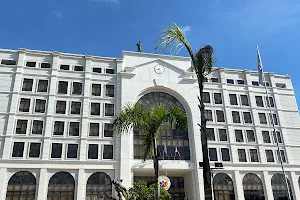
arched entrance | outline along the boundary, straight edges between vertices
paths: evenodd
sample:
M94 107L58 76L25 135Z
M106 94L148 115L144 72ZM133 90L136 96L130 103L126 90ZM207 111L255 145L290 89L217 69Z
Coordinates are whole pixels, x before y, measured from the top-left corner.
M75 186L75 181L73 177L70 173L62 171L60 172L58 172L51 177L49 181L48 188L48 192L47 199L50 200L74 200Z
M251 173L247 173L243 179L243 183L244 193L245 200L263 200L265 199L264 194L262 182L260 178L255 174Z
M286 188L286 184L284 175L282 174L277 173L272 176L271 182L273 194L274 200L288 200L288 196ZM289 188L289 190L292 200L293 198L292 192L289 180L287 180Z
M90 176L87 182L86 189L86 200L107 200L107 198L100 198L106 194L112 195L112 185L110 177L105 173L101 172L96 172Z
M234 191L233 182L232 180L227 174L223 173L219 173L215 175L213 179L214 198L216 200L235 200L235 195Z
M35 200L36 183L36 179L33 174L27 171L20 171L16 173L15 173L9 180L7 188L6 199L9 200L24 200L22 199L31 200Z

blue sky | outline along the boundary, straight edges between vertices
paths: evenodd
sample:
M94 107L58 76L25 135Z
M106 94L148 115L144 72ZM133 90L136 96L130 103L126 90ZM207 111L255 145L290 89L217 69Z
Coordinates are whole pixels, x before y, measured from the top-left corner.
M21 47L31 49L76 53L114 57L121 57L121 50L128 50L135 51L137 41L141 40L144 52L159 52L154 50L154 43L163 27L170 26L171 22L175 22L186 31L187 36L195 50L204 45L209 44L214 47L218 65L225 67L257 70L257 59L255 45L259 44L265 71L270 71L280 74L292 74L293 82L298 99L300 103L300 85L298 61L300 30L299 24L300 20L300 2L295 0L232 0L228 1L218 0L133 0L9 0L2 0L0 4L1 9L0 48L17 49ZM186 55L186 52L182 50L178 55Z

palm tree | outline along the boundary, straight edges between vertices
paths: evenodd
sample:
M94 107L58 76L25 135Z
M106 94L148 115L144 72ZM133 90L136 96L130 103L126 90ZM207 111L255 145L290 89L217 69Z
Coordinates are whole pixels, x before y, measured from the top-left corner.
M203 94L203 84L205 80L207 75L211 73L214 61L213 56L213 48L209 45L205 46L195 53L193 51L191 46L182 30L174 22L170 28L166 28L161 34L161 37L156 41L156 45L155 49L161 48L163 52L168 49L171 51L171 54L175 54L179 52L184 46L188 52L192 62L192 67L196 74L198 83L199 91L199 97L198 95L200 113L201 119L201 124L197 124L200 126L201 132L202 151L203 157L203 173L205 196L205 200L212 200L211 173L209 163L209 159L207 142L206 127L205 108L204 104L202 100Z
M163 125L167 123L174 125L177 130L187 131L187 117L184 111L177 107L167 109L161 106L155 106L151 108L147 108L139 104L132 105L128 103L117 116L113 124L114 126L114 132L121 134L122 133L127 133L132 130L136 128L142 133L143 137L143 143L144 147L143 154L143 161L152 154L153 163L155 174L155 182L158 183L159 168L156 141L158 138L158 132ZM159 186L160 185L156 184L156 190L155 199L159 200Z

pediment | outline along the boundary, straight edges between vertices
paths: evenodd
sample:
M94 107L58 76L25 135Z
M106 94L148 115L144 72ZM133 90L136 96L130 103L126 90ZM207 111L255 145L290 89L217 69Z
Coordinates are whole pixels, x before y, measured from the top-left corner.
M178 75L179 76L185 80L190 81L195 81L196 79L195 73L191 71L184 70L173 64L169 62L162 59L156 59L136 65L132 66L125 66L124 69L120 74L124 76L135 76L136 72L139 68L160 65L167 69L167 70L171 70L177 73Z

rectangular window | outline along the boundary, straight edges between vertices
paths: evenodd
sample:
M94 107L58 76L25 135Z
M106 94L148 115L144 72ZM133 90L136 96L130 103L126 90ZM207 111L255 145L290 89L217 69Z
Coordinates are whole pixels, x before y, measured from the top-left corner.
M114 97L114 85L106 85L106 96L110 97Z
M245 149L238 149L238 152L239 162L247 162L246 154Z
M280 131L276 131L276 132L275 134L273 130L274 143L276 144L278 139L278 143L283 143L282 140L281 132Z
M69 70L70 65L69 67L69 65L60 65L60 69L63 70Z
M64 131L64 121L55 121L54 126L54 130L53 135L63 135Z
M106 74L115 74L115 70L113 69L106 69Z
M225 122L225 118L224 113L222 110L216 110L217 122Z
M74 66L74 71L83 71L84 67L83 69L83 66Z
M241 123L240 115L238 111L232 111L233 124L234 123Z
M252 124L252 117L250 112L243 112L244 117L244 121L245 123L249 123Z
M113 159L113 145L103 145L103 159Z
M12 155L12 157L23 157L24 149L24 147L25 143L23 142L14 142L13 150Z
M1 62L2 65L16 65L16 61L14 60L7 60L3 59Z
M21 119L17 120L16 134L26 134L27 126L27 124L28 120L19 120Z
M215 104L222 104L222 98L221 93L214 93L214 98Z
M241 102L242 106L249 106L248 96L246 95L240 95L241 99Z
M90 123L90 127L89 136L99 136L99 123Z
M202 97L203 103L210 103L210 93L208 92L203 92Z
M219 140L222 141L228 141L228 139L226 129L220 129L218 130L219 132Z
M245 84L245 81L243 80L237 80L237 84Z
M89 144L88 155L88 159L98 159L98 144Z
M41 113L45 113L46 100L38 99L36 99L35 108L35 112Z
M22 91L32 91L33 81L33 79L29 79L25 78L23 80Z
M205 117L207 121L213 121L212 111L210 110L205 110L204 113L205 113Z
M100 113L100 103L91 103L91 115L98 115L99 117Z
M271 143L270 134L269 136L269 131L262 131L263 142L266 143Z
M104 137L113 137L113 124L111 124L105 123L104 126Z
M263 100L262 96L255 96L257 106L260 107L264 107Z
M81 102L76 102L72 101L71 104L71 114L76 114L80 115L81 111Z
M236 94L229 94L230 102L231 105L238 105L237 97Z
M105 103L105 116L114 116L114 104Z
M271 103L271 107L274 107L274 101L273 97L269 97L269 102L268 99L266 96L266 103L269 108Z
M92 96L101 96L101 84L92 84Z
M250 149L250 156L251 160L250 158L251 162L259 162L258 153L257 149Z
M232 79L227 79L227 83L230 84L234 84L234 80Z
M52 143L52 145L51 158L61 158L62 156L62 144L60 143Z
M59 114L65 114L66 112L66 101L57 101L56 104L56 113Z
M235 130L236 143L237 142L244 142L243 134L242 130Z
M30 101L32 100L25 98L21 98L19 107L19 111L22 112L29 112L30 105Z
M278 121L277 114L272 113L274 114L271 115L269 112L269 116L270 124L272 124L274 122L275 125L278 125ZM273 120L274 120L272 123L272 117L271 116L273 116Z
M282 83L276 83L276 87L281 88L286 88L286 84Z
M40 157L41 143L30 143L29 157L32 158L38 158Z
M207 140L210 141L215 141L215 136L214 129L212 128L207 128L206 130Z
M255 86L259 86L259 82L257 81L252 81L252 85Z
M42 135L43 133L43 121L41 120L35 120L33 121L32 134L37 135Z
M280 150L280 154L279 156L279 151L278 150L276 151L277 153L278 162L280 162L280 157L281 155L282 162L285 163L286 163L286 158L284 150Z
M82 93L82 83L77 82L73 82L73 87L72 94L79 95L83 94Z
M211 77L211 82L213 82L218 83L219 81L219 79L215 77L213 77L212 79Z
M41 68L51 68L51 64L49 63L41 63Z
M267 121L265 113L258 113L260 122L260 124L267 124Z
M67 94L68 88L68 82L66 81L59 81L58 89L58 93L61 94Z
M36 62L26 62L26 67L35 67L36 66Z
M67 158L77 158L78 150L78 144L68 144L67 154Z
M101 73L101 68L93 68L93 72L97 73Z
M266 154L267 162L274 162L274 158L273 151L271 150L265 150Z
M217 149L215 148L209 148L209 155L210 161L218 161L217 153Z
M69 132L69 136L79 136L79 127L80 123L78 122L70 122Z
M48 80L39 80L38 83L38 87L37 92L47 92L48 90Z
M231 160L230 157L229 149L227 148L221 148L222 160L223 161L230 161Z
M250 142L255 142L256 141L254 131L252 130L246 130L247 137L247 141Z

